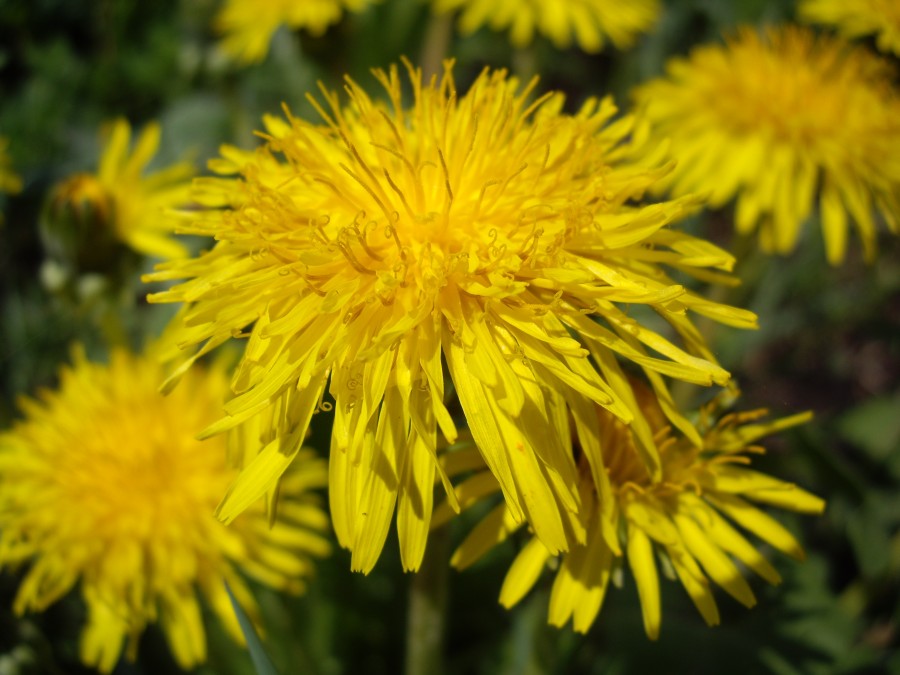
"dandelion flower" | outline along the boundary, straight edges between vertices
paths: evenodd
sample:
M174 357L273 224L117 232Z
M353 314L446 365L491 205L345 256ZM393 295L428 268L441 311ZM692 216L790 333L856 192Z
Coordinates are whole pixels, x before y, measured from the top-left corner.
M620 49L632 46L637 36L649 30L655 23L660 13L660 3L656 0L635 0L625 3L608 0L433 0L435 10L439 12L461 10L459 23L462 33L471 33L486 25L497 31L509 29L511 43L517 47L524 47L533 42L535 31L549 38L558 49L570 48L574 42L586 52L599 52L607 40Z
M875 255L878 213L894 233L900 228L900 99L892 86L890 69L875 57L836 38L815 35L807 29L783 26L761 34L745 28L725 45L698 46L687 59L677 58L668 63L668 75L639 87L635 95L657 137L669 137L678 165L671 179L671 190L676 194L700 191L709 195L711 206L721 206L736 197L736 229L743 234L759 228L760 244L764 251L786 254L795 249L801 229L817 198L828 260L835 265L844 259L849 219L855 220L867 261Z
M0 136L0 193L16 194L22 190L22 182L20 177L12 170L11 161L8 155L7 150L9 143L7 138Z
M844 36L851 39L869 35L875 35L878 49L883 52L892 52L900 57L900 5L894 0L855 0L851 2L844 0L804 0L799 7L800 17L807 22L831 26L835 27Z
M82 173L74 175L56 185L50 195L42 220L42 234L51 251L65 258L73 258L81 262L86 259L101 264L116 256L115 247L123 245L139 253L166 259L185 255L186 247L172 237L175 222L168 210L190 204L191 179L195 172L190 163L181 162L145 176L144 171L158 149L161 132L158 123L148 123L137 139L133 151L129 154L131 131L129 123L122 118L113 122L96 173Z
M645 460L658 471L652 436L636 410L616 354L644 369L671 412L664 375L704 384L727 380L690 321L688 309L737 326L753 326L752 313L712 303L670 280L662 265L705 278L722 278L734 260L719 248L667 227L695 204L690 200L640 204L635 201L665 171L631 162L631 120L611 121L616 110L610 101L590 101L574 116L561 114L562 96L549 94L529 103L534 84L523 89L503 71L483 71L467 93L457 94L449 64L443 77L426 84L410 65L413 106L404 106L398 69L375 71L391 102L376 102L348 78L349 106L323 88L324 106L311 96L323 123L267 118L266 144L254 153L228 149L210 167L224 176L200 182L196 199L208 208L183 227L185 232L216 237L216 246L193 259L161 264L147 280L188 279L148 299L189 305L177 340L205 352L233 337L248 338L224 418L204 433L218 433L271 406L277 406L275 438L246 468L224 499L219 516L227 521L269 489L294 458L314 412L332 406L322 398L327 390L335 401L330 460L331 515L339 542L352 551L352 569L367 571L376 563L396 507L403 566L416 570L424 551L431 513L437 448L458 437L443 362L464 415L516 518L528 520L551 551L568 548L565 519L578 510L576 470L569 451L568 408L581 415L596 402L637 427ZM634 305L651 306L681 334L681 348L627 314ZM446 491L454 494L445 474L439 474Z
M316 36L322 35L329 26L339 21L344 11L361 12L375 0L298 0L227 0L215 20L216 31L224 35L222 45L226 52L245 63L264 60L275 32L282 24L294 29L304 29Z
M638 395L659 441L663 470L662 480L652 481L638 453L632 431L602 409L591 428L581 433L580 484L587 539L562 556L551 592L548 622L561 628L571 620L576 631L587 632L599 612L610 580L619 576L626 562L635 578L647 635L656 640L660 631L661 609L656 557L676 575L709 626L719 624L719 612L712 591L712 581L748 608L755 604L754 594L735 563L740 563L774 585L781 581L778 572L745 536L748 531L776 549L797 559L804 558L800 545L786 529L752 502L815 515L823 511L823 501L798 487L750 469L751 455L765 452L753 442L776 431L808 421L809 413L761 423L765 410L724 415L719 420L716 403L701 411L702 446L697 447L681 433L673 432L653 398L639 391ZM501 590L500 601L507 608L517 603L535 584L552 555L538 539L532 537L512 563ZM452 564L462 569L519 528L501 503L470 534L454 554ZM458 499L468 507L498 491L495 479L478 464L478 453L466 448L443 456L449 473L476 470L459 486ZM453 512L443 503L435 515L435 526L444 523Z
M254 616L257 610L241 572L281 591L298 592L311 569L310 555L326 554L329 542L320 535L328 518L305 489L326 482L325 464L305 456L282 484L280 518L271 529L261 504L228 528L212 515L235 470L226 463L226 436L202 442L195 440L196 431L218 415L229 384L222 367L192 370L179 389L166 398L157 391L162 372L155 355L135 356L119 350L107 365L88 362L79 350L71 367L62 370L60 388L20 401L25 417L0 436L0 566L25 569L14 605L15 612L41 611L78 585L87 607L87 624L81 636L81 660L109 673L124 650L133 658L139 637L148 624L159 622L178 663L186 669L204 660L206 648L198 590L236 640L242 636L224 586L227 581L241 605Z

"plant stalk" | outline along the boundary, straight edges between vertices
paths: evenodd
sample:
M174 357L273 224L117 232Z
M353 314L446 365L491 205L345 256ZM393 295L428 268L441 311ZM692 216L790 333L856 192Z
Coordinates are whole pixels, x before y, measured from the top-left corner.
M406 675L441 675L443 663L444 627L447 602L447 588L449 564L449 528L445 526L430 533L427 547L421 567L413 577L410 588L407 623L405 669Z

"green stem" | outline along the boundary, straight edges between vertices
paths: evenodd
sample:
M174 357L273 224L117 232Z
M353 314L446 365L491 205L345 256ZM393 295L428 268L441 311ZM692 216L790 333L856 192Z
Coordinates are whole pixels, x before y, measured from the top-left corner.
M428 82L432 76L440 76L443 71L443 62L447 55L453 31L453 13L432 14L427 24L420 60L420 65L423 75L423 82Z
M513 610L512 623L507 642L505 657L499 671L500 675L545 675L553 669L547 658L561 654L560 645L560 633L554 628L550 627L547 620L549 600L549 590L545 585L530 594L527 600Z
M512 69L514 74L520 81L520 85L527 85L538 73L537 46L533 43L527 46L515 49L512 55Z
M410 589L407 624L405 668L406 675L441 675L443 662L444 622L447 602L447 584L449 564L449 529L445 526L430 533L428 544L421 567L413 577Z

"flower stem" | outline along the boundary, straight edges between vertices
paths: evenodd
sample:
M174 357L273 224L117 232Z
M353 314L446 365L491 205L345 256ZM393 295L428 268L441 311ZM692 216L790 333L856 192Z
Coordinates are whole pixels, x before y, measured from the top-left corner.
M405 670L406 675L441 675L443 662L444 620L447 602L447 583L449 563L449 529L445 526L431 532L422 564L418 572L413 577L410 589L407 624Z
M432 14L427 23L420 60L420 65L423 75L423 81L427 83L433 75L440 76L443 71L443 61L447 56L448 50L453 32L453 14L446 12L442 14Z
M536 47L533 43L527 46L515 49L512 56L512 69L514 74L520 81L520 86L528 84L538 73L538 59Z

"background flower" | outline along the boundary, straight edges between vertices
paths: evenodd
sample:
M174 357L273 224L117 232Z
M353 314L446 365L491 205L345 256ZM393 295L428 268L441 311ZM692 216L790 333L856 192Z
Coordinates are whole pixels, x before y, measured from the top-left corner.
M833 26L843 35L849 38L857 38L875 34L878 48L883 52L892 52L896 55L900 55L900 5L892 0L857 0L853 3L842 0L802 0L799 7L800 17L807 22Z
M652 482L640 457L631 430L602 409L580 449L581 488L586 541L573 547L560 561L550 598L549 623L562 627L571 619L576 631L587 632L601 608L609 584L627 562L638 588L646 633L653 640L659 636L661 613L657 558L676 575L709 626L719 624L719 613L712 591L710 579L747 607L755 605L755 599L735 560L775 585L782 579L776 570L735 525L753 534L770 546L801 560L804 556L798 542L785 528L752 503L756 502L816 515L824 509L824 501L793 485L750 469L750 456L764 451L752 443L765 435L810 420L809 413L765 423L754 423L767 412L730 413L722 417L715 402L701 412L702 447L696 447L683 435L673 432L654 399L645 390L638 394L659 441L663 475L660 481ZM516 605L535 584L553 555L534 537L519 552L506 576L499 599L506 608ZM502 503L487 515L454 552L453 565L466 568L518 528ZM458 499L469 508L498 489L489 471L476 471L460 485ZM450 474L475 468L473 452L462 450L444 456ZM441 524L453 513L443 504L435 518L435 525Z
M317 36L323 35L328 26L339 21L345 10L359 12L372 4L375 0L267 0L260 2L253 0L226 0L215 21L216 29L223 34L222 48L241 61L248 63L260 61L265 58L273 35L278 28L285 25L292 29L303 29Z
M875 255L878 216L882 217L890 230L897 233L900 223L900 101L892 82L893 69L864 50L833 37L818 36L807 29L787 26L758 32L746 26L724 45L710 44L695 48L688 58L674 58L667 65L667 75L637 87L635 97L657 138L669 138L678 164L670 182L674 194L701 192L709 195L711 205L720 207L736 197L735 221L738 232L747 233L757 229L763 250L787 255L797 246L802 226L818 201L828 260L835 265L844 259L849 220L854 220L868 261Z
M124 649L133 660L141 633L149 623L160 623L176 661L186 669L206 659L205 633L198 591L235 639L243 640L224 584L228 583L241 605L254 616L258 610L241 572L267 585L292 594L303 590L303 579L313 571L310 556L324 556L330 545L322 536L328 520L307 489L324 484L325 466L305 451L282 483L279 519L271 528L261 503L228 528L214 518L213 511L234 472L227 464L225 436L199 443L193 435L218 414L228 387L223 365L195 369L186 375L181 387L166 398L157 391L163 372L153 352L138 357L117 349L108 366L90 362L76 349L73 366L62 369L59 389L42 391L38 399L23 398L20 404L25 417L0 436L0 566L24 571L14 605L16 612L42 611L77 586L87 606L87 624L81 636L81 660L106 672L112 671Z
M487 24L492 30L509 30L511 44L517 47L524 47L533 41L535 32L549 38L558 49L567 49L574 44L588 52L599 52L608 40L620 50L632 46L638 35L651 29L661 12L658 0L639 0L623 3L612 0L433 0L435 11L442 12L460 10L459 26L462 33L472 33Z
M141 254L163 258L183 256L186 252L184 245L173 238L176 220L168 210L187 206L190 201L190 184L195 171L190 163L182 162L145 175L145 171L159 147L161 132L160 124L153 122L147 124L131 149L131 128L127 121L121 118L114 121L108 129L108 136L96 173L78 173L58 183L50 194L43 218L45 241L52 254L64 260L75 260L76 267L107 265L116 257L115 245L124 245Z

